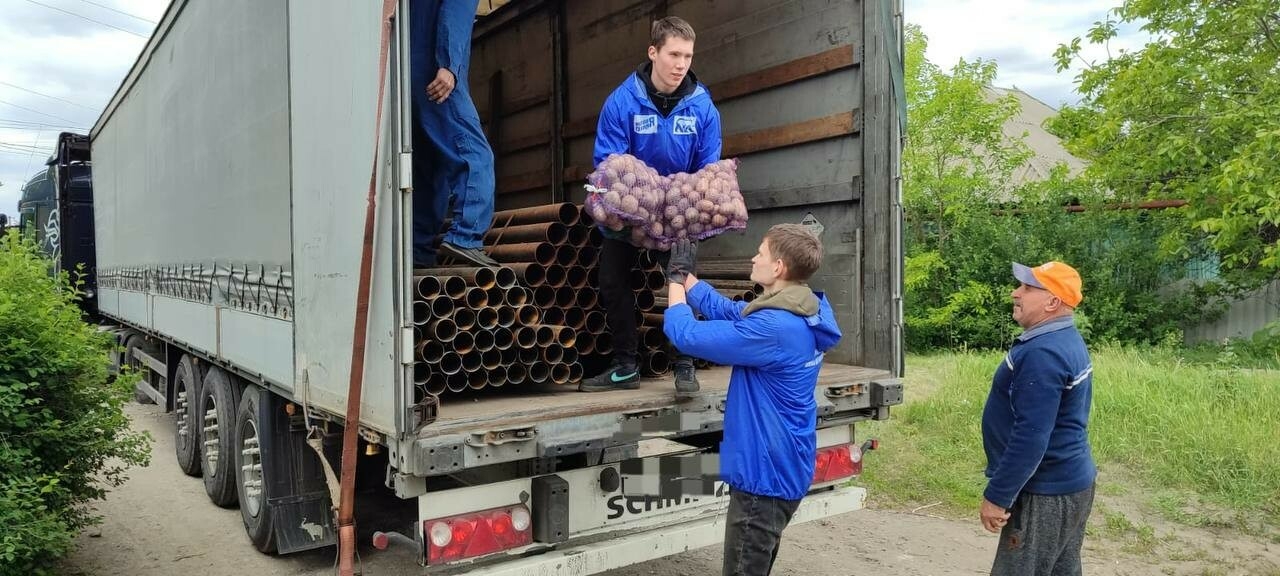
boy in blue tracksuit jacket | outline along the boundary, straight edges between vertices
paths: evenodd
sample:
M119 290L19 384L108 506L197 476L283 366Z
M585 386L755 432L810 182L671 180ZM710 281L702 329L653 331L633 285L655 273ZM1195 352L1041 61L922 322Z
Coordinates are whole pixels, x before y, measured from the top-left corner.
M826 298L804 284L821 263L822 248L819 239L803 225L781 223L768 230L752 262L751 279L765 287L764 294L750 303L731 301L692 275L694 245L684 240L672 249L668 276L670 305L665 314L664 332L679 350L733 368L725 408L724 434L720 449L720 475L732 489L725 536L724 575L768 574L776 556L782 532L810 487L815 470L817 409L814 392L824 355L842 336ZM705 322L694 319L694 308L706 318Z
M690 70L695 35L692 26L678 17L667 17L653 23L648 61L621 83L606 100L599 118L593 160L597 166L611 154L632 154L664 176L679 172L692 173L720 159L721 143L720 118L707 89ZM614 358L608 370L583 382L578 389L585 392L597 392L638 387L638 332L635 316L635 296L629 284L629 273L636 263L639 250L630 244L629 231L615 232L600 226L604 239L599 255L599 288L606 311L607 325L614 339ZM680 395L693 395L698 389L692 358L681 354L674 364L676 392Z
M1081 574L1080 550L1094 494L1096 471L1087 434L1092 395L1092 366L1087 348L1073 321L1073 310L1082 300L1082 283L1076 270L1062 262L1049 262L1033 268L1014 263L1012 272L1021 285L1012 292L1014 320L1024 329L996 370L982 417L982 432L988 481L979 513L985 529L1002 534L991 573L997 576L1069 576Z

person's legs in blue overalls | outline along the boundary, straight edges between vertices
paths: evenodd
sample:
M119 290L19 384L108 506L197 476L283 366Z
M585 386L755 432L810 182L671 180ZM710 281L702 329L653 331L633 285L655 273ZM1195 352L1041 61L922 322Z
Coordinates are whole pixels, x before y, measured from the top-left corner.
M478 114L470 96L466 76L474 9L463 10L469 3L417 0L411 7L411 83L414 124L414 265L434 265L437 256L432 244L452 199L452 225L445 235L439 254L472 265L495 265L481 250L484 236L492 220L495 186L493 153L482 131ZM432 102L425 90L441 67L454 71L456 86L443 103Z

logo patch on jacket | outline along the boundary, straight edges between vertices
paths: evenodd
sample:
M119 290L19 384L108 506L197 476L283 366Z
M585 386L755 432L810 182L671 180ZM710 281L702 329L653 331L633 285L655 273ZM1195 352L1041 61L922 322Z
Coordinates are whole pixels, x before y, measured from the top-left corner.
M675 116L672 132L675 135L692 135L697 134L697 118L694 116Z
M634 132L638 134L653 134L657 133L658 123L656 115L633 115Z

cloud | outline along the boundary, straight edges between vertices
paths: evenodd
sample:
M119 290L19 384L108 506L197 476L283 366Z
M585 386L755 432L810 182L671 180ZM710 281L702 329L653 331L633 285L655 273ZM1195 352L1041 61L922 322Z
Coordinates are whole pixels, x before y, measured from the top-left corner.
M102 25L107 24L148 36L153 28L152 24L87 3L67 0L38 0L39 4L22 0L3 0L3 16L0 20L0 178L0 211L14 217L22 185L38 171L50 154L58 133L63 130L88 132L145 45L146 39ZM170 0L95 0L99 4L155 22L161 18ZM61 12L57 8L101 22L96 23Z

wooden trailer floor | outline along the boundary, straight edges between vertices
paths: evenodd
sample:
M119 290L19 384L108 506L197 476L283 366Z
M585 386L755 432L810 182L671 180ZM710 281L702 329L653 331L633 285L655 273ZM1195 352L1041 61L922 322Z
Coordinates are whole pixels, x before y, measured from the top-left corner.
M638 389L590 393L579 392L575 385L545 384L495 388L460 394L446 394L441 398L438 419L420 431L420 436L433 436L474 430L480 427L506 427L574 416L653 409L679 405L692 410L713 409L729 386L730 367L716 367L697 371L701 389L697 397L678 402L674 396L674 380L671 374L653 378L642 378ZM818 386L863 382L892 376L887 371L865 367L826 363L820 372Z

